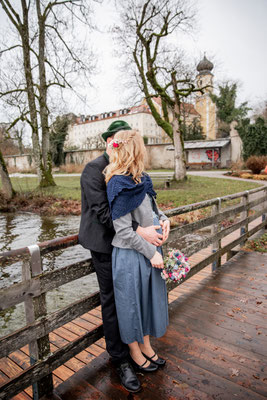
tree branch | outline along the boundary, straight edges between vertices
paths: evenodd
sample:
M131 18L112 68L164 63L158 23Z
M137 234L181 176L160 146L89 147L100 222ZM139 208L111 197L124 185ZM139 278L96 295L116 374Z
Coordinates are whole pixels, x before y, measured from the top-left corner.
M22 45L18 45L20 44L16 45L15 45L8 48L0 51L0 56L4 53L8 51L10 51L14 49L19 47L22 48Z
M19 16L11 5L9 1L7 0L0 0L0 4L1 4L3 8L10 20L17 29L19 31L20 31L20 27L22 24ZM16 17L16 21L15 19Z
M27 92L28 91L24 88L25 89L16 89L10 90L6 92L0 92L0 98L5 97L3 96L9 95L15 93Z

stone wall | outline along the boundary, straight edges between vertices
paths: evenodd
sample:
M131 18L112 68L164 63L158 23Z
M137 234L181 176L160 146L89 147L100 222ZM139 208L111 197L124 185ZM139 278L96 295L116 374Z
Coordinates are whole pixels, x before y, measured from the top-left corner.
M147 168L152 169L159 169L164 168L173 169L174 167L174 151L167 150L170 146L170 142L169 144L160 144L148 145L146 146L147 154Z
M151 169L168 168L174 168L174 152L166 150L170 144L155 144L153 145L146 145L147 153L146 167ZM79 165L85 164L103 154L103 150L74 150L65 152L65 163L69 164L73 163Z
M33 159L32 155L11 155L7 156L4 156L4 159L8 168L15 168L20 171L26 171L34 169L35 167L34 159Z
M71 164L84 165L93 160L102 154L103 154L103 150L100 150L97 149L93 150L77 150L69 151L65 152L65 164Z
M146 145L147 156L146 169L160 169L162 168L169 169L174 169L174 151L169 149L174 147L170 144L156 144ZM71 164L84 165L103 154L103 150L94 149L96 150L74 150L65 152L65 164ZM24 155L22 156L17 155L13 156L5 156L4 158L9 168L10 167L14 167L21 171L26 171L34 168L34 163L33 158L29 155ZM230 145L229 145L221 149L221 166L224 167L229 166L230 154ZM233 149L231 147L232 157L234 152L236 158L238 152L236 149L233 153Z

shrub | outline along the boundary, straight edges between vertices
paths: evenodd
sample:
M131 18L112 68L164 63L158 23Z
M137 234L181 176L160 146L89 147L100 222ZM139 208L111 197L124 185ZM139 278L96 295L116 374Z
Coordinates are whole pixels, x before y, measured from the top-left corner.
M246 179L253 179L253 175L249 173L243 173L239 175L241 177L239 178Z
M253 179L258 180L267 180L267 175L266 175L260 174L262 175L255 175L254 174Z
M244 169L244 165L243 161L236 161L238 162L233 162L231 163L231 167L230 167L232 171L240 171Z
M252 156L247 159L246 164L247 168L251 170L253 174L260 174L261 170L262 170L266 167L267 163L267 156Z

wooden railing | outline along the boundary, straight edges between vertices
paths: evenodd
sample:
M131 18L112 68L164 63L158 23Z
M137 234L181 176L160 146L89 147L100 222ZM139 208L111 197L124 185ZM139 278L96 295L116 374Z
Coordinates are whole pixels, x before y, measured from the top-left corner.
M51 314L47 314L46 301L46 293L67 283L95 272L90 259L72 264L57 270L42 272L42 256L57 250L67 248L78 244L78 235L73 235L0 254L0 262L6 265L22 260L22 281L0 290L0 310L5 310L24 301L27 326L26 326L0 339L0 358L1 358L29 343L31 366L13 378L8 380L0 386L0 399L9 399L32 384L34 398L38 399L43 395L52 391L52 371L83 350L103 336L103 327L100 325L51 354L48 333L98 306L100 302L99 291ZM261 187L248 191L196 203L166 211L168 218L212 206L212 215L189 224L177 227L171 230L169 242L176 242L180 238L206 227L211 226L211 234L201 240L182 249L185 254L189 256L211 245L212 253L193 267L185 280L187 280L208 265L212 263L212 271L221 265L221 256L226 253L231 257L233 248L243 243L252 235L267 225L266 215L267 211L267 187ZM240 228L240 236L223 247L221 243L222 238ZM221 222L228 218L235 217L240 214L240 219L228 227L221 229ZM248 224L261 216L263 221L248 231ZM232 200L241 202L230 207L224 208L223 204ZM249 212L254 206L258 209L250 216ZM178 285L172 284L167 287L169 291Z

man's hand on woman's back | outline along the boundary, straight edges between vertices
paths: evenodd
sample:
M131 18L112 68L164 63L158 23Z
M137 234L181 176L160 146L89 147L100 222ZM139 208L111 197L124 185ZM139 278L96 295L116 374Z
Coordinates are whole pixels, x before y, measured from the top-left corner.
M156 226L153 225L148 227L144 227L138 226L138 227L136 231L141 237L150 243L156 246L161 246L163 242L163 236L161 233L157 232L157 229L159 229L162 227L160 225Z

